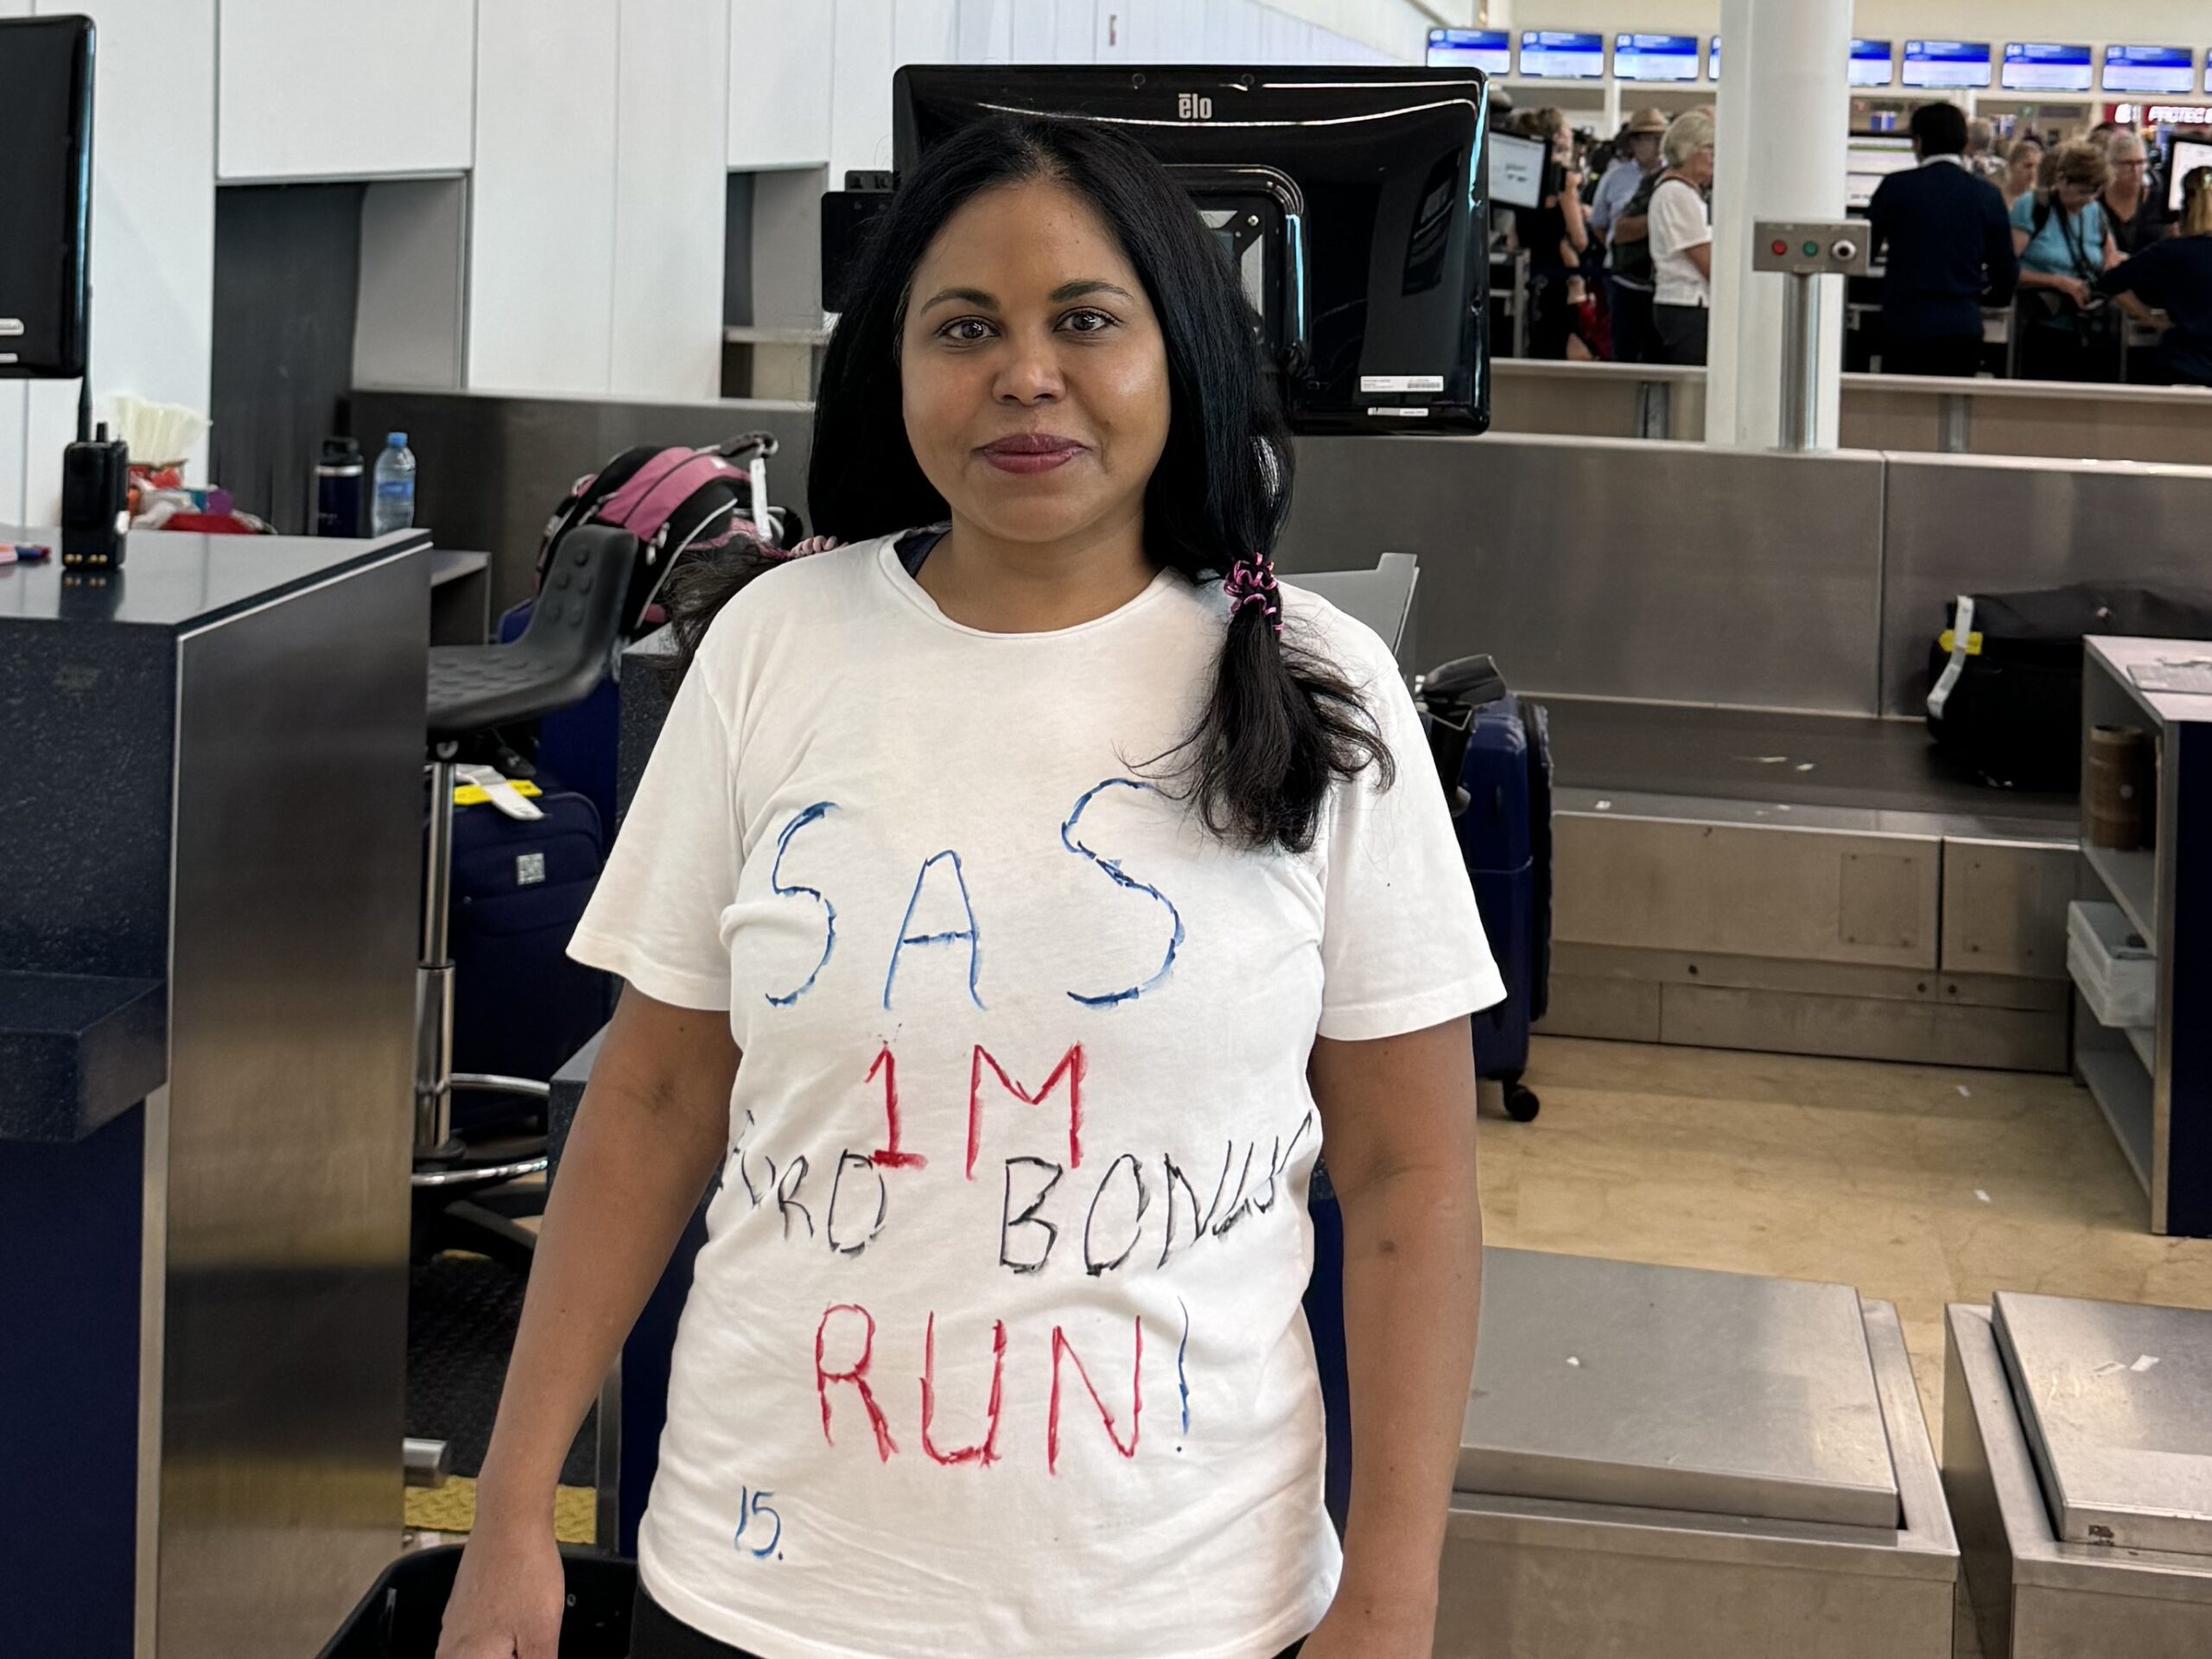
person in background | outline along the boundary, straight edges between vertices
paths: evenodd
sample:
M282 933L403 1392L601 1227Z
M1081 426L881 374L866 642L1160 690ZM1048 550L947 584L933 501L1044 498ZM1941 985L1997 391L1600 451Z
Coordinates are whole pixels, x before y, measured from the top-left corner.
M2096 378L2101 354L2094 349L2109 331L2097 312L2102 302L2092 286L2118 259L2099 198L2112 178L2107 155L2090 143L2063 145L2052 158L2053 185L2015 202L2011 213L2014 243L2021 262L2019 286L2025 317L2020 350L2020 371L2026 378L2081 380Z
M1700 110L1681 115L1671 124L1662 143L1665 166L1652 195L1649 212L1649 242L1656 276L1654 321L1661 348L1657 360L1675 365L1701 365L1706 363L1708 340L1713 233L1706 194L1713 178L1715 129L1712 117Z
M1986 118L1975 118L1967 124L1963 155L1967 170L1975 175L1994 181L2005 174L2007 163L1996 154L1996 136L1993 124Z
M2092 128L2083 141L2102 152L2109 153L2109 147L2113 137L2122 130L2116 123L2108 120L2101 122Z
M2013 143L2006 153L2003 174L1997 181L2008 214L2016 200L2031 193L2037 188L2038 175L2044 158L2044 148L2032 138L2023 138Z
M1614 359L1624 362L1649 361L1657 346L1651 318L1654 290L1648 244L1649 194L1662 168L1662 143L1669 123L1662 111L1650 108L1635 114L1625 126L1620 143L1622 153L1600 180L1588 220L1594 232L1604 240L1609 253L1606 286ZM1634 257L1624 259L1633 246Z
M2171 233L2172 222L2158 190L2154 188L2148 153L2141 137L2131 130L2116 131L2106 149L2112 175L2099 200L2116 248L2123 257L2139 253Z
M2212 166L2192 168L2183 180L2183 204L2177 233L2150 245L2103 276L2099 287L2133 315L2161 329L2157 363L2164 378L2175 384L2212 387Z
M1582 257L1589 244L1572 130L1563 112L1555 108L1541 108L1522 118L1522 135L1548 144L1552 175L1539 207L1516 210L1517 245L1529 253L1529 342L1532 357L1560 360L1567 356Z
M2018 261L2003 198L1994 184L1970 172L1963 151L1969 140L1968 121L1955 104L1922 105L1911 116L1911 136L1922 165L1884 178L1869 207L1871 253L1888 256L1883 289L1883 370L1891 373L1973 377L1978 371L1983 346L1982 307L2009 305L2018 277Z

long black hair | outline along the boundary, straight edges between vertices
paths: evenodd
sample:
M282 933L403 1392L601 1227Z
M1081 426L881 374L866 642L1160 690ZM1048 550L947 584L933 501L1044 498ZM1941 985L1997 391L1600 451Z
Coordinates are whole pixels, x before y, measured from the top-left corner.
M807 497L819 531L852 542L944 521L949 508L916 461L904 426L899 351L913 274L942 226L968 200L990 188L1050 181L1083 198L1098 213L1142 281L1164 334L1172 411L1164 449L1145 491L1143 533L1147 557L1198 582L1219 578L1235 561L1272 556L1289 505L1293 470L1291 436L1262 361L1256 320L1228 262L1180 185L1135 140L1100 124L1022 117L970 125L934 149L899 188L870 240L824 359L815 419ZM1387 787L1394 761L1357 690L1313 650L1278 635L1258 606L1245 606L1230 617L1211 694L1195 731L1160 760L1167 781L1193 802L1211 832L1236 844L1306 850L1332 784L1374 765ZM704 569L672 598L680 644L687 659L720 604L764 565L747 558Z

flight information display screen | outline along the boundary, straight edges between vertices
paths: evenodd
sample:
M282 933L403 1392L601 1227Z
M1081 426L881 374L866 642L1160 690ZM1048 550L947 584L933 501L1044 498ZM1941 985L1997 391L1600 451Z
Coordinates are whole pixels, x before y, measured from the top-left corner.
M1849 66L1849 85L1854 87L1888 87L1894 79L1893 45L1892 41L1855 38L1851 42Z
M1700 79L1700 42L1695 35L1622 33L1616 35L1614 48L1614 71L1617 79L1630 81L1686 82Z
M2092 88L2092 48L2087 44L2040 42L2010 42L2005 46L2002 86L2009 90L2086 92Z
M1987 88L1991 86L1992 69L1991 49L1988 42L1908 40L1904 48L1903 86L1916 88Z
M1493 76L1510 75L1513 68L1510 34L1503 30L1433 29L1428 32L1426 60L1427 67L1471 68Z
M1574 32L1526 30L1521 35L1520 73L1527 78L1560 79L1603 79L1605 74L1605 45L1602 34Z
M2109 46L2105 50L2102 90L2121 92L2187 95L2196 91L2194 49L2184 47L2141 46Z

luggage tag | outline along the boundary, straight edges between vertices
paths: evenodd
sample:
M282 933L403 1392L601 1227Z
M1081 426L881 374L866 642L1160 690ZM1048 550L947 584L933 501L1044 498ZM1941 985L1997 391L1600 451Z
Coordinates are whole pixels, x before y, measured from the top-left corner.
M544 813L494 767L480 765L465 765L455 767L455 776L463 783L482 791L483 797L505 816L518 821L542 820ZM455 791L458 802L461 791Z

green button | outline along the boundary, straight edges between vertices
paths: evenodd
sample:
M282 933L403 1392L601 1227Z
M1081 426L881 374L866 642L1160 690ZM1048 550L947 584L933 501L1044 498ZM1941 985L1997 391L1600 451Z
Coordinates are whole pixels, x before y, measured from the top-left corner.
M1802 252L1806 257L1817 257L1820 251L1818 243L1812 241L1808 241L1802 245Z

